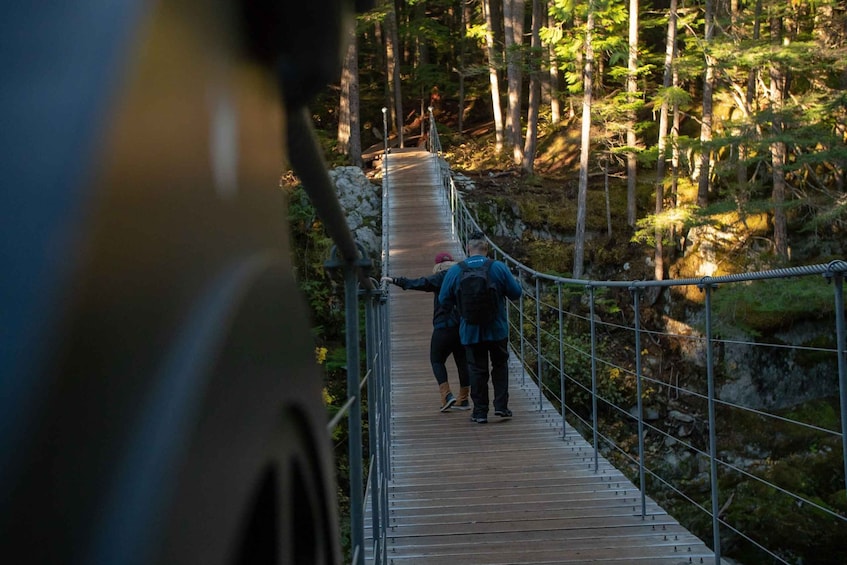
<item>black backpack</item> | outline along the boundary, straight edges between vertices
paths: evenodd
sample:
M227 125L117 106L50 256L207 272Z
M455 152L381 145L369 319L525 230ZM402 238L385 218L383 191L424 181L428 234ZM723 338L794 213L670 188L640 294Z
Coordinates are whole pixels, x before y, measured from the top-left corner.
M500 292L492 282L489 276L490 267L493 262L490 258L486 260L480 267L473 268L467 265L464 261L459 263L461 271L459 281L458 305L460 315L468 323L476 325L484 325L491 324L495 319L500 303Z

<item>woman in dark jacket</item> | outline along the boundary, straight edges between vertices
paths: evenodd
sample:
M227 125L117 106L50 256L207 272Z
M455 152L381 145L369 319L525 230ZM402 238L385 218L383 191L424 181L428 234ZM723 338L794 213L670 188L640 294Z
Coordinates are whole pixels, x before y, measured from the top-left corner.
M431 338L430 359L434 375L439 387L441 398L441 413L455 407L464 410L470 409L469 395L470 391L466 352L459 338L459 315L456 307L446 308L439 301L439 291L447 270L456 264L449 253L438 253L432 275L414 279L399 276L395 277L383 277L382 280L392 283L405 290L417 290L433 293L433 332ZM456 365L460 387L458 397L453 395L449 387L446 360L452 354Z

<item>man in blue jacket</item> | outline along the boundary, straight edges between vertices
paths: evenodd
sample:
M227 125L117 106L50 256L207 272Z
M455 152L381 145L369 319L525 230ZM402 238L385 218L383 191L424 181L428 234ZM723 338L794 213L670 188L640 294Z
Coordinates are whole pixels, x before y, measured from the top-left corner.
M489 322L481 324L471 323L463 316L460 322L460 337L462 344L466 346L471 383L471 398L474 404L471 420L477 423L486 423L489 406L489 357L491 362L490 376L494 391L494 415L511 419L512 413L508 406L509 395L508 390L508 326L505 297L515 300L522 295L522 289L504 263L487 259L489 247L484 235L475 231L470 237L467 246L468 259L448 269L440 290L439 299L443 306L462 305L461 290L463 275L468 269L488 269L488 281L496 290L496 302L492 305L493 315Z

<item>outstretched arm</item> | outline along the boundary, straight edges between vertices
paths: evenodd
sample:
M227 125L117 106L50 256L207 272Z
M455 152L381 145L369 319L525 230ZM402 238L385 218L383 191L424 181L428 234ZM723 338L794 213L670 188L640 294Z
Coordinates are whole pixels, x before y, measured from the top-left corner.
M416 290L428 292L438 292L440 288L443 277L443 273L438 273L426 277L422 277L414 279L410 279L401 276L393 277L383 277L382 280L396 285L405 290Z

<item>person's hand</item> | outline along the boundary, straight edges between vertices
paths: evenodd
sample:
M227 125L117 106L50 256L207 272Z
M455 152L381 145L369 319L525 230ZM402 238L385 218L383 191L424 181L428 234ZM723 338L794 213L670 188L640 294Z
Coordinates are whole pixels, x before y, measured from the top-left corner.
M382 284L383 283L387 282L388 283L393 283L394 281L392 277L387 276L383 276L381 279Z

